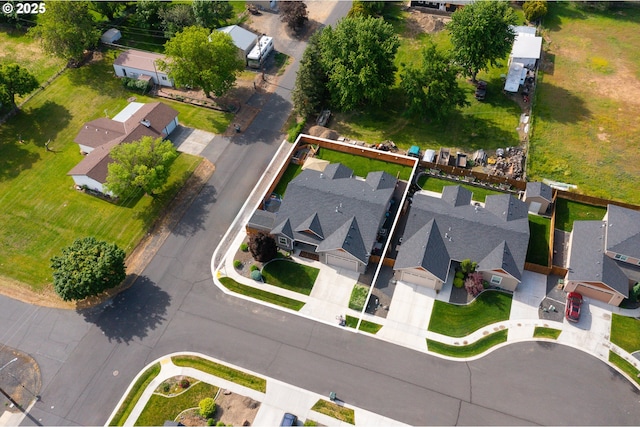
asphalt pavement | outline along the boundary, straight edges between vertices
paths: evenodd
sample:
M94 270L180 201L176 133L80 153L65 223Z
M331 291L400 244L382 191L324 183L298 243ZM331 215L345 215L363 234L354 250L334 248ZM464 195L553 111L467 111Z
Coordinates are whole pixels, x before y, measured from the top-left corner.
M213 284L210 267L212 253L283 139L280 129L290 110L289 91L293 84L297 63L295 61L266 105L247 130L230 139L218 139L219 146L211 146L202 153L216 163L216 171L134 286L108 303L80 313L36 307L0 297L0 319L3 325L0 341L32 355L40 365L42 376L41 400L34 405L23 425L103 425L135 375L148 363L170 353L184 351L200 352L324 396L334 390L349 404L411 425L494 424L637 424L640 414L636 388L603 362L567 346L529 342L506 346L479 360L460 363L445 360L222 294ZM347 13L350 3L338 3L330 20Z

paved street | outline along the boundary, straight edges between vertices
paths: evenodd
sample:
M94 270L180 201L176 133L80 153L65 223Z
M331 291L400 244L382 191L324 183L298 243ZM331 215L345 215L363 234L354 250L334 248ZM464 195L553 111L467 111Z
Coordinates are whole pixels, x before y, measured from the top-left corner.
M218 136L201 153L216 164L216 172L134 286L103 306L80 313L34 307L0 297L1 342L29 353L40 363L42 378L41 401L34 406L24 425L102 425L136 374L149 362L173 352L194 350L322 395L335 391L346 403L413 425L502 424L637 424L640 414L637 390L604 363L571 347L533 342L511 345L473 362L452 362L235 298L224 295L213 284L210 267L211 255L283 139L279 131L290 109L289 94L298 64L294 63L249 129L230 140ZM351 4L339 2L328 22L346 13Z

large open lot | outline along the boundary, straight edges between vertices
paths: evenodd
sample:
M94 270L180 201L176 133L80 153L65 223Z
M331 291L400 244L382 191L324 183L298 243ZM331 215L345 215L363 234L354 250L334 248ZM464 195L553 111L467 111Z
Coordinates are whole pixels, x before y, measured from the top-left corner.
M578 192L640 204L640 194L636 190L640 175L640 121L640 57L638 53L640 46L640 5L627 2L605 11L596 11L576 2L549 2L549 14L543 21L546 54L541 83L538 87L534 112L534 132L530 146L528 173L530 179L537 180L547 178L578 185Z
M105 115L112 117L126 105L129 98L133 96L140 102L148 102L156 100L127 92L113 76L110 58L105 58L79 68L66 71L48 87L25 104L21 112L0 127L0 247L0 280L25 283L35 290L43 289L51 280L49 258L78 237L92 236L114 242L129 252L144 234L159 211L179 188L199 162L199 158L181 153L174 163L172 176L164 192L155 198L147 196L114 204L73 190L73 180L65 174L83 158L73 140L84 122ZM180 112L179 120L184 124L213 132L221 132L229 125L229 115L163 100ZM49 139L51 152L45 150L44 145Z

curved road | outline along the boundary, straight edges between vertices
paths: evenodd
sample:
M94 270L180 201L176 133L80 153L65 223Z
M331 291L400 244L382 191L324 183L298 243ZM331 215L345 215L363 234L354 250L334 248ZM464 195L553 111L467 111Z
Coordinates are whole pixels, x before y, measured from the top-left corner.
M216 172L135 285L106 305L79 313L35 307L0 297L0 342L30 353L40 364L43 386L41 398L23 424L64 425L102 425L134 376L149 362L168 353L187 350L200 352L325 395L335 390L340 398L351 404L413 425L494 424L637 424L640 414L638 390L600 360L573 349L546 343L522 343L504 347L479 360L465 363L448 361L225 295L213 285L210 269L211 255L282 139L279 130L290 108L289 93L295 73L295 65L248 130L230 142L218 138L205 154L216 158ZM338 3L332 19L345 13L349 4Z

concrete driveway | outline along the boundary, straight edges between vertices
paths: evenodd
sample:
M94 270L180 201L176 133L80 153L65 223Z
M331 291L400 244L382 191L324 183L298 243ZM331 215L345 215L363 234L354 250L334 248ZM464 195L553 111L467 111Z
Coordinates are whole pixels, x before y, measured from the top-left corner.
M201 130L178 125L178 126L171 135L170 139L174 144L179 152L195 155L200 155L207 146L212 142L216 135L212 133Z

